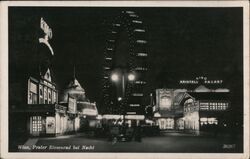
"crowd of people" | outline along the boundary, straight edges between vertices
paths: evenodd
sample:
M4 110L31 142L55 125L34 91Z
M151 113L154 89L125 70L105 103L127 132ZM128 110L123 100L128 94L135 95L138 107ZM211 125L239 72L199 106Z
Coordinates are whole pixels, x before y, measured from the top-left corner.
M124 122L121 120L108 120L98 125L95 131L95 135L98 137L106 137L111 141L115 140L120 141L136 141L141 142L142 136L142 131L141 124L133 123L130 126L129 124Z

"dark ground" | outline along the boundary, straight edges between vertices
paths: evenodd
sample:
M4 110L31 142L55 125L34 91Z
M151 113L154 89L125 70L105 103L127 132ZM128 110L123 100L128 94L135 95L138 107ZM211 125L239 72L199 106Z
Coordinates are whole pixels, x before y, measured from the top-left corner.
M152 137L143 137L141 142L134 141L128 142L119 142L113 143L105 138L97 138L91 135L84 134L80 134L63 136L55 137L39 138L33 138L30 147L32 152L145 152L156 152L173 153L177 152L188 153L223 153L221 152L230 153L239 153L243 151L242 137L238 136L233 138L229 135L223 135L213 136L213 134L209 134L198 136L191 134L182 133L176 132L162 132L161 135ZM71 146L70 150L63 150L49 149L50 144L52 146ZM36 148L32 149L32 145L41 146L48 147L42 150ZM73 146L78 147L79 145L79 149L73 149ZM86 147L82 149L82 146L86 146ZM90 149L85 149L87 147Z

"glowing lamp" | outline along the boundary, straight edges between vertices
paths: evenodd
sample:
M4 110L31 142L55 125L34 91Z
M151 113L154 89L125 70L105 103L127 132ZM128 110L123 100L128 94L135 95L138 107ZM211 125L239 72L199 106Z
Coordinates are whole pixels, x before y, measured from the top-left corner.
M111 80L116 82L117 80L118 82L119 78L117 74L112 74L111 76Z
M129 74L128 77L129 82L130 81L134 81L135 79L135 75L133 74Z

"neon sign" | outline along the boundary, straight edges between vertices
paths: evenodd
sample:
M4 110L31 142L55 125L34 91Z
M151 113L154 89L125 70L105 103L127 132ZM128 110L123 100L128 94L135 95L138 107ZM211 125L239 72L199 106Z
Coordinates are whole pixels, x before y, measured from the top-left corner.
M39 38L39 43L43 43L43 44L47 45L47 46L50 50L51 54L54 55L53 49L52 48L48 41L50 39L52 39L52 30L44 20L45 19L41 18L40 23L40 27L43 31L45 34L46 35L42 38Z
M40 28L44 31L46 39L47 38L52 39L52 30L44 20L42 17L40 23Z
M211 80L204 76L201 76L197 77L195 79L191 80L180 80L179 83L182 84L222 84L223 82L223 80Z
M164 89L157 89L156 92L156 104L158 109L166 109L170 110L172 105L172 98L173 100L172 90Z

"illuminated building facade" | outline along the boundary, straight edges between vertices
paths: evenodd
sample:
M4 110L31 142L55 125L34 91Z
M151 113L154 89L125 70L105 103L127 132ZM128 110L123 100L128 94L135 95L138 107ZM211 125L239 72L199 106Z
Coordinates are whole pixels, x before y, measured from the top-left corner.
M193 102L189 102L189 106L184 105L184 118L190 122L185 124L189 127L187 129L195 130L199 130L210 131L216 127L218 126L221 127L228 123L225 120L225 115L229 110L231 106L231 103L229 99L229 93L227 92L201 92L203 93L197 92L190 92L189 94L193 100ZM193 113L196 112L196 114Z
M36 78L32 77L31 76L28 80L28 104L52 104L57 103L58 99L58 92L56 89L56 84L52 82L52 78L51 75L49 67L45 73L40 72L41 77L38 81Z
M187 90L183 89L175 89L177 90L171 89L157 89L156 92L156 105L154 111L154 119L156 119L156 122L160 129L175 129L182 130L184 129L183 110L183 105L182 101L185 99L186 93Z
M76 102L74 98L69 97L66 103L62 104L58 104L58 91L55 84L54 79L54 75L51 68L51 59L54 54L53 50L48 41L52 38L52 29L48 25L42 17L40 20L40 28L43 32L45 34L43 38L39 38L38 43L39 41L36 54L40 54L37 57L39 62L35 63L35 65L31 67L35 69L31 73L30 71L27 79L23 82L17 83L22 86L20 90L15 88L21 97L24 93L25 99L15 103L11 103L10 112L10 137L13 133L15 135L21 133L24 137L25 135L32 136L53 136L62 134L76 132L79 128L79 120L77 116L76 109Z
M76 132L79 128L79 119L76 113L76 102L74 98L70 97L68 98L67 103L62 104L58 104L58 97L57 93L56 84L52 82L51 78L47 77L51 77L49 68L44 75L42 73L40 79L38 78L30 77L28 81L28 103L23 110L28 118L27 122L29 134L33 136L39 136L58 135L62 134ZM46 81L47 85L43 83Z
M133 11L122 11L122 13L118 16L109 24L110 26L106 43L106 48L104 54L104 63L103 70L104 68L103 83L103 91L102 110L102 114L115 114L119 115L123 114L133 116L136 118L135 116L142 115L142 116L138 118L142 118L146 104L144 103L145 93L144 87L147 83L145 74L148 70L147 63L146 61L148 56L147 44L147 40L145 38L145 29L143 25L143 22L137 14ZM112 81L110 77L118 69L122 69L122 76L125 76L130 73L133 73L135 77L134 81L131 82L130 83L126 76L125 78L123 91L125 95L120 98L119 90L121 86L119 86ZM124 49L120 43L125 41L127 42L127 47ZM126 59L118 60L122 56L126 56ZM123 53L122 55L119 55L119 51Z
M95 127L96 122L96 118L98 114L98 109L97 111L96 102L92 103L86 98L85 91L81 85L75 77L69 82L69 83L63 92L60 104L65 103L67 103L70 98L74 98L76 103L76 109L77 117L79 117L80 123L79 122L80 127L79 130L83 131L89 127Z
M231 103L229 99L230 94L230 90L225 88L210 89L204 86L205 85L201 85L193 90L181 89L156 89L156 104L154 112L154 119L156 120L156 124L159 125L160 129L172 129L178 130L193 131L199 134L199 131L210 131L216 127L222 127L226 125L228 121L225 120L225 115L229 110L231 106ZM190 80L191 84L195 84L195 80ZM181 83L185 83L183 79ZM221 80L215 80L218 81L223 81ZM216 84L221 84L220 82ZM204 82L201 83L204 84Z

